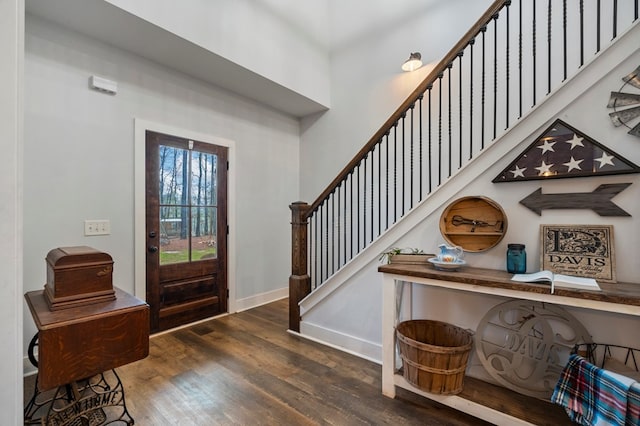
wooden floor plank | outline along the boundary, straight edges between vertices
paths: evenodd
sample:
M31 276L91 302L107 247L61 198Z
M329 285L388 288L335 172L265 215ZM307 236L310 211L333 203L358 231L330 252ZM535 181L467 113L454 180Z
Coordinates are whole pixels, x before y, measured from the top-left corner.
M379 365L288 333L288 303L286 299L240 313L217 318L150 338L150 355L145 359L119 368L118 372L124 384L128 408L137 425L347 425L482 425L486 423L400 389L395 400L381 395L381 369ZM25 380L25 395L33 388L33 377Z

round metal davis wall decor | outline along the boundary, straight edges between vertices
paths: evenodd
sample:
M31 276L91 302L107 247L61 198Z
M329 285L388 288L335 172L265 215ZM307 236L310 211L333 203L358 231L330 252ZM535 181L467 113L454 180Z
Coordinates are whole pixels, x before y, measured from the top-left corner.
M549 399L572 350L575 344L591 342L591 338L584 326L570 314L560 307L552 304L525 300L513 300L496 306L487 313L478 325L475 337L475 346L478 357L489 374L502 385L522 394L542 399Z

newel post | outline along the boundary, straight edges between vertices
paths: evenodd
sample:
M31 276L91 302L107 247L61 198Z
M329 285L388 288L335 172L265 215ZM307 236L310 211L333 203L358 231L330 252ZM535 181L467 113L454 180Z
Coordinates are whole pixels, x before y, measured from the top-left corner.
M292 271L289 280L289 330L300 332L300 321L299 302L311 292L311 282L307 267L307 226L308 222L306 216L310 206L306 203L302 202L294 202L290 207L292 214Z

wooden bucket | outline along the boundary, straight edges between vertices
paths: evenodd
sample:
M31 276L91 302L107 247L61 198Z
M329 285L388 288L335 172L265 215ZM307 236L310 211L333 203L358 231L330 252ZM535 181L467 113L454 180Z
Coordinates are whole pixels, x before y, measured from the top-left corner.
M410 320L399 323L396 329L396 333L403 365L403 374L406 380L418 388L427 392L438 394L457 394L462 391L465 372L473 340L471 332L445 322L430 320Z

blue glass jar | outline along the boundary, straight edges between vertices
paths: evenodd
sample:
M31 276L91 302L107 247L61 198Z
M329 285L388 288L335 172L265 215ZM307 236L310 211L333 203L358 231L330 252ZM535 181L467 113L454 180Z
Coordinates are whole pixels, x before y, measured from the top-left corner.
M508 244L507 257L506 255L507 268L508 273L515 273L520 274L526 272L526 253L524 244Z

